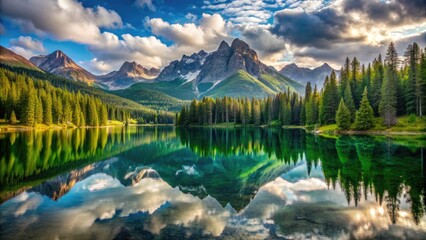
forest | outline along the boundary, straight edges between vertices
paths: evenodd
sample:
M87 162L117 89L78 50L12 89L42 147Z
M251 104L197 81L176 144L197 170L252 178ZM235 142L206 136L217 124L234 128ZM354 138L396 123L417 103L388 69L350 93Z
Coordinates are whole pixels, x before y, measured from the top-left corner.
M80 87L78 83L72 83L64 79L41 73L30 74L35 71L13 71L16 69L3 67L0 70L0 115L11 124L19 124L31 127L35 127L38 124L50 125L57 124L73 125L79 127L92 126L104 126L108 125L108 120L116 120L128 124L130 119L135 119L140 123L173 123L173 115L169 113L151 110L147 108L138 108L131 105L123 104L115 104L114 98L92 89ZM109 98L108 102L105 100Z
M390 43L384 58L380 55L367 65L360 63L355 56L351 61L348 57L340 70L339 78L334 71L327 77L321 90L317 86L313 86L308 82L303 96L289 90L263 99L236 98L226 97L213 99L206 97L200 100L193 100L189 106L183 107L176 117L176 123L180 126L208 125L225 123L248 125L290 125L313 126L336 124L340 130L367 130L373 128L375 119L379 118L384 126L388 128L396 124L398 116L407 116L411 119L416 119L416 115L421 117L425 114L426 90L426 49L421 49L417 43L410 44L406 49L403 58L399 58L394 44Z

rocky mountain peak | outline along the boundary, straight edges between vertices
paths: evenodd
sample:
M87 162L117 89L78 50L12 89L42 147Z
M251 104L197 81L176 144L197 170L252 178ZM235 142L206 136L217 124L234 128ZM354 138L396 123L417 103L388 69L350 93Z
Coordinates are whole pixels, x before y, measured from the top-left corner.
M91 83L95 80L95 76L84 69L78 65L70 58L63 52L59 50L57 50L47 55L41 55L30 58L30 62L37 66L43 70L66 78L73 79L78 81L82 81Z
M236 38L232 41L231 48L234 50L250 50L250 46L245 42L239 39L240 38Z
M130 72L136 70L136 69L138 66L142 67L139 65L134 61L130 62L126 61L126 63L125 61L121 67L120 67L119 71L122 72Z
M230 49L230 48L229 44L225 41L223 40L220 44L217 51L221 51L221 52L225 51L229 51Z

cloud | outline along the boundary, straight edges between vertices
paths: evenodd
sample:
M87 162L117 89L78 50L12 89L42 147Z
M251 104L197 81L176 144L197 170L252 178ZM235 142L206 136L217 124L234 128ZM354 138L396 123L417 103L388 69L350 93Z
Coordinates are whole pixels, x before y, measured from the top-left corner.
M284 5L281 1L271 2L273 1L251 0L237 0L226 3L226 1L215 1L211 2L205 1L204 4L206 5L201 8L213 11L220 12L220 14L226 16L229 21L235 24L250 25L257 25L261 23L265 24L268 19L272 17L272 11L267 9L280 7Z
M153 0L136 0L135 5L143 9L144 7L145 9L145 7L154 12L156 11L156 8L154 4L153 5Z
M417 23L426 19L426 1L422 0L395 0L391 1L369 0L365 0L351 1L347 0L343 2L343 8L344 12L356 12L361 14L371 20L377 23L378 22L383 24L392 26L399 25L404 25L410 23Z
M92 73L97 74L105 74L110 72L112 68L113 70L114 68L114 66L107 62L106 61L98 60L98 58L93 58L88 62L82 61L78 63L83 66L87 69Z
M282 37L294 44L300 46L304 46L309 45L324 48L329 48L333 43L361 41L365 38L361 35L353 36L350 31L350 25L353 24L350 20L345 17L338 14L335 10L328 8L319 11L310 13L304 12L286 10L280 11L275 14L275 26L270 30L276 35Z
M148 19L147 25L155 35L160 36L172 41L179 46L191 46L198 47L202 46L209 50L213 44L216 48L218 43L228 36L228 32L225 20L220 15L216 14L211 15L209 14L203 14L198 26L194 23L176 24L171 24L160 18Z
M12 39L9 41L11 50L27 58L29 58L35 55L40 54L45 52L45 49L42 43L42 42L33 39L29 36L20 36L20 37L16 39Z
M100 28L119 28L123 26L122 18L114 11L108 10L100 6L93 8L85 8L82 4L75 0L64 0L60 1L48 0L44 1L32 0L2 0L0 6L3 15L15 19L23 31L30 31L39 34L51 34L55 38L59 40L71 40L80 43L95 44L99 39L101 35Z
M288 50L292 53L291 61L306 66L316 66L318 61L327 61L335 66L340 65L346 56L356 56L362 61L369 62L380 53L384 53L388 44L392 41L401 43L408 38L426 31L426 4L423 0L410 1L406 0L398 1L361 0L357 1L342 0L331 2L327 5L312 4L320 7L310 9L302 6L298 3L291 4L289 9L276 12L274 16L274 25L270 28L271 32L289 44ZM418 38L420 42L425 42L424 38ZM400 47L397 51L404 51Z
M274 66L283 56L286 50L286 42L282 39L275 35L270 32L267 26L266 27L258 26L241 26L236 28L241 34L243 38L259 55L259 57L265 64Z

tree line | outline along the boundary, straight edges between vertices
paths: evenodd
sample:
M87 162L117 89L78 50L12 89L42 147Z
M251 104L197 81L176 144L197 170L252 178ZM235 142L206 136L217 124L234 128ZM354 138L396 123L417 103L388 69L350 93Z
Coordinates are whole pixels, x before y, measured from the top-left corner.
M73 91L66 88L59 88L54 86L48 81L34 78L24 73L18 73L5 68L0 68L0 115L6 120L13 124L19 122L24 125L29 126L36 126L36 124L43 124L47 125L58 124L72 124L79 127L90 126L106 126L109 120L116 120L128 123L130 118L138 119L141 122L166 123L171 123L174 118L170 115L164 116L155 111L149 112L121 107L106 103L98 97L85 93L81 93L79 90Z
M339 77L334 70L325 80L323 87L320 91L317 86L313 86L308 82L303 96L289 90L263 99L236 98L226 97L213 99L206 97L200 100L193 100L189 106L184 106L176 116L176 124L180 126L201 125L209 125L223 123L266 125L325 125L337 123L340 129L349 129L366 130L374 127L374 117L381 117L384 124L388 127L395 125L397 116L410 115L423 116L425 112L426 92L426 49L421 49L417 43L410 44L405 52L403 62L399 59L394 43L390 43L384 61L381 55L374 59L372 63L361 64L355 56L351 61L348 57L340 70Z

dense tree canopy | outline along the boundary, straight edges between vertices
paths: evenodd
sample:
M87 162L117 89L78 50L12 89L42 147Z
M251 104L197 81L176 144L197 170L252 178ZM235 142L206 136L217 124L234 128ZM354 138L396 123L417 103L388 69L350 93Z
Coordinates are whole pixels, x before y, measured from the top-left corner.
M104 100L89 92L85 93L81 93L79 89L67 88L67 86L74 86L64 81L64 85L57 84L62 87L54 87L50 81L38 79L25 72L20 73L6 68L0 68L0 115L12 123L16 123L19 120L21 124L28 126L34 126L37 124L43 124L47 125L56 124L72 124L79 127L88 126L106 126L109 120L117 120L126 122L128 118L138 119L142 122L163 123L173 123L173 115L151 110L149 111L120 106L111 102L107 103Z

